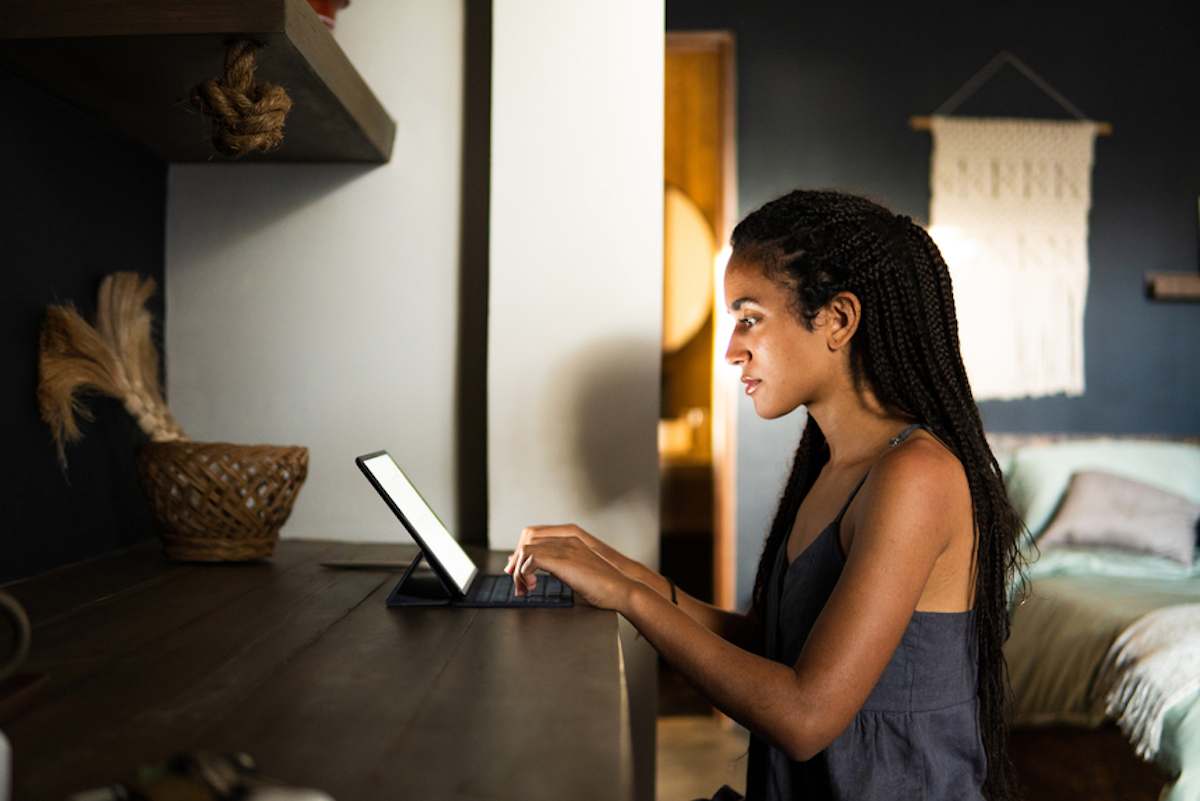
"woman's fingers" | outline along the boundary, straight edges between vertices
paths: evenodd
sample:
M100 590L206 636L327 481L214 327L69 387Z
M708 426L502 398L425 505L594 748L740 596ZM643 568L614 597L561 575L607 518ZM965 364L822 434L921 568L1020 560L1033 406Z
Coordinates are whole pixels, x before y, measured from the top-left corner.
M579 528L571 523L562 525L527 527L523 529L513 553L509 555L504 572L513 576L515 588L514 593L518 595L536 586L536 575L533 568L522 570L523 563L528 562L526 547L541 538L555 538L556 543L563 538L574 538L586 545Z
M535 567L533 563L533 554L527 554L517 569L516 577L519 579L517 583L517 594L519 595L535 586L536 582L536 577L534 574Z
M514 593L520 595L537 584L532 570L526 571L528 574L522 574L521 568L522 562L527 560L525 548L540 536L546 536L546 532L541 531L538 527L528 527L523 530L513 553L509 555L507 564L504 570L513 576L515 588Z
M511 573L514 583L514 594L518 596L522 594L523 588L523 584L520 572L520 564L524 557L523 553L519 551L514 555L514 559L511 568Z
M526 559L526 555L522 549L517 549L519 550L508 557L508 562L504 570L513 577L514 585L514 594L519 595L526 589L528 584L520 569L521 563Z

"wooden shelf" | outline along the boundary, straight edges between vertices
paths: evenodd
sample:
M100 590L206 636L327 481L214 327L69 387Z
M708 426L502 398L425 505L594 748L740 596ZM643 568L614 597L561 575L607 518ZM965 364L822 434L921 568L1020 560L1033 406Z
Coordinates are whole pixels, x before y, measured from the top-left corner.
M188 102L192 86L223 73L226 43L247 37L259 43L256 78L283 85L293 100L280 147L268 154L250 153L237 161L330 162L386 162L391 156L395 124L306 0L128 0L104 2L98 0L22 0L0 4L0 56L17 74L94 113L170 162L227 161L211 144L211 121Z
M1161 272L1145 274L1145 286L1146 297L1153 300L1180 301L1200 301L1200 273L1166 273Z

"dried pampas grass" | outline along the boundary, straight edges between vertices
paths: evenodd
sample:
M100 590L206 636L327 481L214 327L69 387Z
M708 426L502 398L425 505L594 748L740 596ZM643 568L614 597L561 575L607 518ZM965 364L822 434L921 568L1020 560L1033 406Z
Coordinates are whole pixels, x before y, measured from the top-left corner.
M93 419L80 396L86 392L99 392L120 400L142 429L155 443L189 439L171 414L162 395L158 372L158 354L151 337L152 317L144 305L155 290L155 281L130 272L117 272L105 277L101 283L95 327L87 323L71 304L49 306L40 336L38 403L42 419L50 426L61 465L66 468L65 446L82 437L76 418Z

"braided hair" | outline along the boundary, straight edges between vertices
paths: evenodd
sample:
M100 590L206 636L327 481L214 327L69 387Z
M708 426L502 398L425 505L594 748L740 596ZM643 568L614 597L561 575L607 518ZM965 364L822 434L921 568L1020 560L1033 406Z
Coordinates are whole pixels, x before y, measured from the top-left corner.
M853 387L861 393L864 381L887 410L925 423L955 454L967 472L977 536L972 548L976 616L972 634L979 662L977 685L981 733L988 764L983 792L988 801L1009 801L1017 796L1017 780L1007 752L1009 677L1002 648L1010 633L1008 584L1024 560L1018 545L1025 524L1008 499L999 465L987 441L961 358L950 273L936 245L922 227L866 198L840 192L798 190L763 205L736 225L730 241L734 254L761 265L767 276L789 290L791 310L809 332L814 330L813 320L838 291L852 291L861 302L861 321L848 350ZM762 629L765 590L778 549L783 547L802 502L829 458L829 446L817 422L809 416L757 568L749 616Z

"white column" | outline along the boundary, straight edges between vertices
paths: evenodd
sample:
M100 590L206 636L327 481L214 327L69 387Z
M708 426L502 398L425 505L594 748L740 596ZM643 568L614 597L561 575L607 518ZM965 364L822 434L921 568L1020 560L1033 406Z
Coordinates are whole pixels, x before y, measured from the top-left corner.
M526 524L576 522L629 556L656 568L659 554L657 424L659 412L662 301L664 0L613 0L591 3L556 0L494 0L488 359L488 463L489 543L494 549L511 549ZM624 621L619 628L629 685L636 799L653 800L657 684L655 652Z
M658 550L657 452L662 304L663 92L664 8L662 2L565 3L560 0L496 0L494 8L488 367L489 537L492 548L511 547L526 524L576 521L633 558L656 563Z

